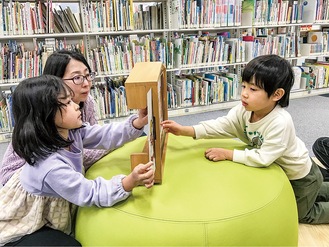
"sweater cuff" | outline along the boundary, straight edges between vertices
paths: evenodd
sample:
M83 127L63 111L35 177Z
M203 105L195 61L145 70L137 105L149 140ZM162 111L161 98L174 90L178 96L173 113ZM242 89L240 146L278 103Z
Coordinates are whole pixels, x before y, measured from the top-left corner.
M200 124L198 125L191 126L194 128L195 134L195 139L200 139L205 137L206 135L206 131L204 127L202 127L204 126Z
M128 119L129 124L131 128L132 129L141 135L142 134L144 130L144 126L140 129L135 128L133 125L133 121L138 118L138 115L136 114L132 114L134 115L131 115Z
M122 180L127 176L125 175L117 175L112 178L115 180L115 184L117 184L118 188L117 187L117 191L119 191L122 197L122 200L124 200L129 197L132 193L131 191L129 192L125 191L124 186L123 188Z
M244 164L245 162L245 151L243 150L238 150L234 149L233 152L233 161L235 162Z

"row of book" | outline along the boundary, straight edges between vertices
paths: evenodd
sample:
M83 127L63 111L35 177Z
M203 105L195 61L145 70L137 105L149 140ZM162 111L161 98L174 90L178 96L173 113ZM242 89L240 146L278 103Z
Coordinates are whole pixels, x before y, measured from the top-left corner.
M243 21L255 25L272 25L292 23L301 23L303 20L305 0L244 0L242 6L242 11L244 14Z
M253 53L253 58L261 55L271 54L275 54L285 58L292 58L297 57L301 55L300 50L300 38L298 34L294 32L290 32L286 34L280 34L270 35L262 37L258 37L254 38L253 47L252 49Z
M173 43L162 37L156 37L152 38L148 35L140 37L136 35L130 35L127 37L120 36L116 37L99 37L98 42L98 47L89 51L90 64L93 70L97 72L101 75L112 74L127 74L133 67L136 62L151 62L160 61L169 69L173 68Z
M293 23L310 22L329 22L329 11L328 0L242 0L179 0L172 5L174 15L173 15L177 28L187 28L218 27L248 25L277 25Z
M176 68L185 67L191 67L196 65L219 64L235 63L240 62L245 62L245 43L242 39L238 38L227 38L230 37L224 34L217 35L186 36L179 38L174 39L174 47L175 51L174 58L174 63Z
M301 66L295 66L293 67L295 78L294 86L293 89L303 89L310 90L314 89L325 88L329 86L329 64L328 62L318 61L309 61L308 63L306 59L306 62Z
M133 0L115 0L93 1L87 1L83 13L86 30L83 29L80 11L72 11L70 7L63 4L53 3L53 0L30 2L21 2L9 0L10 1L0 0L0 35L26 35L49 33L75 33L82 32L117 31L139 29L143 30L154 29L163 29L163 10L162 3L142 4L133 4Z
M74 11L63 3L53 3L53 0L30 2L7 1L0 0L0 35L17 35L50 33L94 32L133 30L147 30L164 28L164 9L163 2L134 4L132 0L118 0L86 1L85 8L79 8L84 12ZM171 11L172 27L185 29L234 26L247 25L272 25L307 22L329 22L329 0L216 0L179 0L171 2ZM85 23L85 29L81 24Z
M95 100L96 106L96 112L100 119L105 119L117 117L121 117L128 116L132 111L128 109L127 104L126 97L126 93L124 85L125 77L118 77L115 82L109 78L104 78L104 81L95 83L91 90L91 94Z
M233 100L238 100L240 92L240 85L238 75L233 73L223 72L217 72L192 74L177 76L173 82L168 85L168 107L173 109L177 108L204 105L208 105L221 102Z
M308 35L304 37L302 42L300 46L301 46L301 55L306 56L312 55L329 53L329 29L323 27L323 31L311 31L306 34Z
M159 61L163 63L167 69L186 69L196 67L202 67L222 65L238 63L246 63L256 56L268 54L275 54L287 58L294 58L304 54L302 53L300 37L294 26L289 28L285 33L278 33L256 36L243 36L242 39L238 38L230 38L229 32L214 34L205 33L201 35L184 35L173 37L170 41L163 37L155 37L151 35L145 35L140 37L136 35L122 36L110 37L112 36L98 37L96 47L88 51L87 55L91 69L101 75L128 74L137 62ZM48 55L57 50L67 49L72 50L77 50L84 54L84 45L82 41L77 44L70 44L66 39L60 40L53 38L48 38L43 41L37 41L34 39L33 49L27 49L23 43L19 43L10 40L6 43L0 43L0 80L15 80L40 75ZM321 54L329 53L328 31L323 31L321 36L324 39L318 44L311 44L321 48Z
M154 30L159 29L163 29L164 28L163 15L164 11L162 2L153 2L155 3L134 4L135 9L134 12L134 25L135 23L134 29L137 30L148 30L152 29Z
M12 0L8 1L1 0L0 5L0 35L26 35L50 33L63 33L82 32L81 20L81 16L79 12L73 13L70 7L62 8L61 4L53 4L51 0L45 1L27 2L21 3L17 1L13 2Z
M295 40L298 36L293 33L289 34L255 38L252 42L243 40L239 38L227 38L227 36L221 35L214 36L208 35L203 35L199 37L191 36L176 38L171 42L162 37L152 38L148 35L140 37L136 35L131 35L128 37L99 37L97 47L88 51L88 57L91 68L100 75L128 74L136 63L141 62L156 61L160 61L165 65L167 69L182 68L186 69L198 66L212 66L236 63L245 63L254 57L265 54L276 54L287 58L299 56L298 46ZM78 44L70 44L65 40L47 39L44 41L34 41L36 49L29 50L25 48L24 44L13 41L6 43L0 43L0 80L7 81L15 80L40 75L47 58L53 51L65 49L73 50L77 50L83 53L84 49L83 42ZM250 53L252 56L245 56Z
M0 42L0 80L3 82L17 82L17 80L41 75L44 66L49 55L56 50L74 50L83 53L84 51L84 45L82 41L76 44L69 44L66 39L60 40L55 39L51 38L52 39L45 39L45 41L38 41L35 39L33 39L33 45L34 49L27 49L23 43L17 43L17 41L10 40L5 43Z
M134 30L134 8L132 0L105 0L103 1L87 1L85 13L86 14L85 18L87 26L87 32L109 31Z
M323 23L329 22L329 1L327 0L308 0L304 2L304 19L303 17L304 22L308 22Z
M241 0L178 0L176 6L172 6L174 15L173 16L175 20L177 28L199 28L206 27L241 26Z

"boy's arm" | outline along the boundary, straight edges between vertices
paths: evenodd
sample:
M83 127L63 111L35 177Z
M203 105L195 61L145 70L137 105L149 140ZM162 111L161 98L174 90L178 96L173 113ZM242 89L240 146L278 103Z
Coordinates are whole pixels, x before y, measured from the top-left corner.
M174 121L170 120L166 120L161 123L161 124L165 132L174 134L175 135L189 136L195 138L195 131L193 127L191 126L183 126L179 124Z

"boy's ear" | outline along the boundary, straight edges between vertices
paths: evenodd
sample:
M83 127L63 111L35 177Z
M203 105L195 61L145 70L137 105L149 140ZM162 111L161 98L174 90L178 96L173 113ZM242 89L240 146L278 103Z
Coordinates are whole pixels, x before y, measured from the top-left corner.
M275 101L279 101L284 95L285 94L285 90L282 88L278 88L273 94L273 98Z

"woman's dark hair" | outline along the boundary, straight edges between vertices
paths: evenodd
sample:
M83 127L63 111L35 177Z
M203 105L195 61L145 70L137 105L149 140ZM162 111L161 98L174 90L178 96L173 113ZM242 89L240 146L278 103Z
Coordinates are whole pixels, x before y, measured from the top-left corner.
M289 62L283 58L279 56L275 55L263 55L255 58L248 63L244 69L242 75L242 81L249 83L254 79L255 84L260 88L265 90L269 97L279 88L283 88L285 92L284 96L277 103L283 107L287 107L289 104L289 100L290 92L294 82L294 76L292 68Z
M72 141L64 139L59 133L55 124L55 117L57 110L61 111L64 104L59 101L59 97L66 98L73 94L73 91L58 77L50 75L42 75L40 76L26 79L19 83L14 92L12 98L12 107L15 124L13 132L12 141L13 149L19 156L27 161L30 165L34 165L37 160L45 158L54 152L62 148L67 147L72 143Z
M72 59L82 62L87 68L90 74L92 71L87 61L84 56L80 53L76 51L62 50L60 50L53 53L47 58L45 66L43 72L43 74L54 75L58 77L63 78L67 66L71 60ZM84 102L79 102L80 109L84 107Z
M82 62L88 69L90 73L92 72L90 67L87 61L84 56L80 53L75 51L61 50L53 53L47 58L43 73L44 74L54 75L58 77L63 78L66 68L72 58L73 59Z

